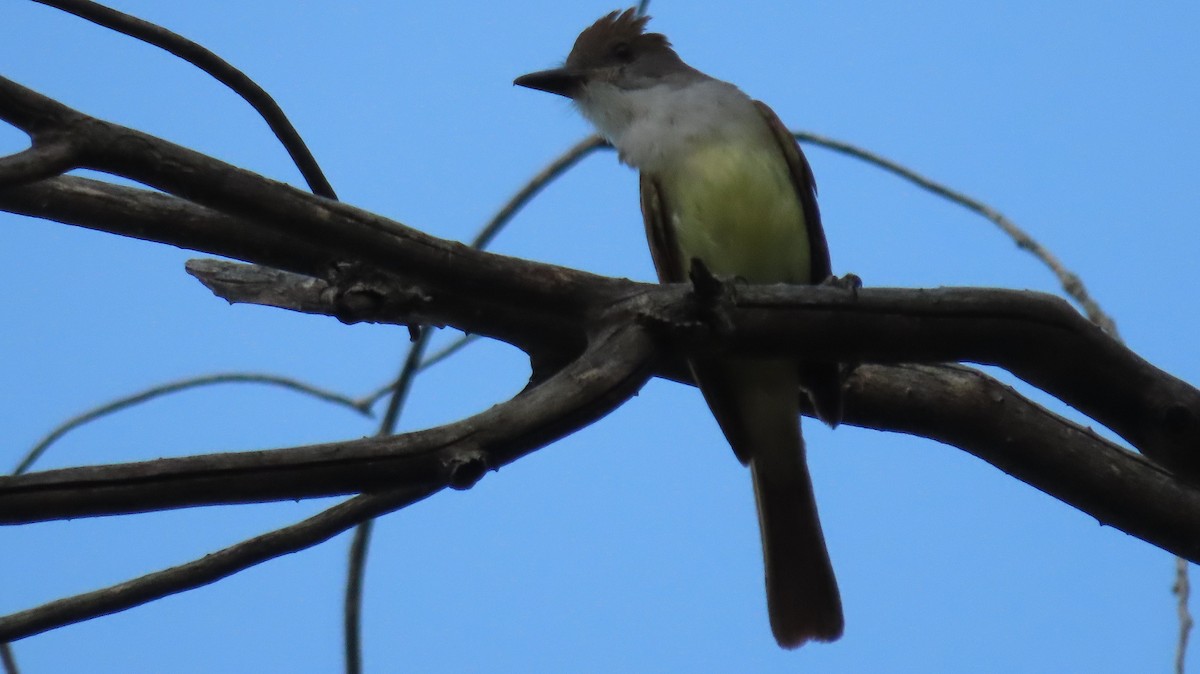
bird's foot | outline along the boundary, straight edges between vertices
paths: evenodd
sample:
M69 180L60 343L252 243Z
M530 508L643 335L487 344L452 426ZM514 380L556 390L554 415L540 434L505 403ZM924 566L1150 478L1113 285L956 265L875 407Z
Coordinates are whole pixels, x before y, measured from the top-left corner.
M693 258L688 276L692 283L697 315L700 321L720 335L728 334L733 331L733 322L730 314L736 298L736 280L720 279L698 258Z
M837 288L848 291L852 294L852 297L857 298L857 292L863 285L862 279L852 272L840 277L832 275L821 281L819 285Z

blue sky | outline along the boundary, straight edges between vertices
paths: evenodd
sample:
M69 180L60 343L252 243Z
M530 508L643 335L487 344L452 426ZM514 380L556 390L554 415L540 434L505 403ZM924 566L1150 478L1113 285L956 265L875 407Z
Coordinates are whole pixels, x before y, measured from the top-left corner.
M1115 531L953 448L915 437L804 424L822 517L846 605L847 635L837 643L781 652L767 626L750 484L694 390L656 380L612 416L460 492L444 493L380 521L371 552L365 616L366 671L779 671L1164 672L1172 661L1176 632L1170 555ZM687 62L768 102L789 125L861 144L998 207L1079 273L1135 351L1188 382L1200 381L1194 287L1199 205L1200 5L1182 0L1147 3L776 2L753 5L658 0L649 11ZM343 199L444 238L466 240L530 175L588 131L566 101L510 86L514 76L564 59L577 31L614 7L599 3L143 2L113 4L205 44L261 83L289 113ZM398 369L406 331L223 303L182 272L186 251L0 214L4 329L0 331L0 416L10 465L58 421L92 406L164 381L224 371L269 371L359 396L386 381ZM262 565L213 586L17 643L24 671L329 672L341 666L340 604L347 536ZM91 114L153 133L258 172L298 184L297 173L254 112L221 86L165 53L34 3L8 2L0 31L0 73ZM878 286L992 286L1059 292L1052 275L983 220L854 160L809 147L835 268ZM191 510L0 529L0 610L6 613L169 566L315 513L331 501ZM89 426L61 441L41 465L52 467L329 441L371 434L375 422L283 391L230 385L164 399ZM493 247L500 252L634 279L653 279L637 207L635 175L606 152L589 158L521 213ZM420 378L400 425L409 430L460 418L503 400L523 386L527 366L511 347L481 342ZM23 134L0 127L0 152L24 147Z

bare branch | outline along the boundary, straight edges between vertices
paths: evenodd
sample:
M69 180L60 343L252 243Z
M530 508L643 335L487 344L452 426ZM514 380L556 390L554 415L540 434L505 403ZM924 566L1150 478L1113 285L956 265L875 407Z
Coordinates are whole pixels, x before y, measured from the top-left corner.
M400 435L284 449L183 457L124 464L63 469L0 478L0 523L17 523L69 517L139 512L197 505L255 502L325 496L382 489L404 484L467 488L489 470L494 470L605 415L637 391L651 374L656 345L641 329L628 324L595 337L591 346L582 356L540 386L528 388L509 401L464 420L436 428Z
M783 286L737 287L736 300L726 308L730 334L695 333L697 317L686 314L688 287L636 284L638 292L628 291L632 313L682 327L674 336L679 353L723 347L757 353L803 354L843 362L970 362L998 365L1096 419L1163 464L1190 475L1200 475L1200 391L1154 367L1084 319L1057 297L1024 291L943 288L935 290L866 288L854 294L823 287ZM192 260L187 268L227 301L255 303L268 287L272 306L319 313L333 313L322 282L232 263ZM373 315L366 320L404 321L403 301L391 302L384 295L376 308L398 306L399 316ZM294 282L292 292L282 286Z
M8 189L0 189L0 209L15 213L128 237L245 260L253 260L265 265L300 273L321 274L331 268L333 259L328 252L292 236L267 230L250 222L162 193L73 176L62 176Z
M875 428L885 428L932 438L962 448L1039 489L1115 527L1183 557L1200 560L1200 492L1145 459L1100 438L1086 428L1056 416L981 373L963 367L863 365L848 381L845 423ZM71 470L77 475L93 474L89 492L108 491L110 479L124 472L132 482L170 477L162 468L192 466L196 478L204 467L222 463L231 469L239 465L254 473L269 461L260 453L243 453ZM438 471L423 468L415 455L407 465L399 464L400 451L377 451L375 460L362 459L359 472L384 473L389 484L439 484ZM25 496L24 506L16 507L22 495L4 487L0 492L0 514L6 522L21 521L15 515L24 514L26 519L45 519L48 507ZM274 452L269 459L281 469L253 482L266 483L289 478L284 468L298 456L306 462L319 446ZM167 507L161 493L129 485L126 511ZM66 483L62 501L53 507L74 506L76 516L90 514L79 501L79 487ZM351 442L332 448L333 454L348 461L365 454ZM343 466L330 460L318 473L342 470ZM442 431L435 430L393 438L398 444L409 438ZM27 480L65 471L53 471L9 480ZM225 487L224 481L208 480L209 489ZM184 469L172 471L181 481L189 477ZM186 481L173 487L176 492L188 486ZM553 405L554 393L542 398ZM531 390L545 392L546 385Z
M284 243L302 240L300 254L321 251L325 260L349 260L420 285L420 296L434 303L447 300L460 307L481 302L520 311L520 317L503 310L500 315L514 318L501 331L511 331L506 342L540 335L559 336L574 332L571 324L583 301L608 296L626 287L622 281L486 253L434 238L386 219L346 205L316 197L139 132L87 118L43 96L0 77L0 116L17 124L58 119L88 128L85 166L137 180L246 220L245 224L265 237L281 238ZM243 259L261 263L260 257L285 258L283 253L252 248L253 236L242 235L239 246ZM16 192L21 212L36 214L58 208L20 198L23 188L9 188L0 197L5 204ZM498 327L498 320L484 320L475 312L477 328L465 327L469 332L483 332L485 326ZM176 243L168 229L154 232L154 238ZM298 271L303 260L285 260L281 267ZM440 324L433 317L427 323ZM306 273L326 275L315 270Z
M362 521L419 501L437 490L433 487L408 487L394 491L358 496L299 523L244 541L191 562L150 574L110 587L51 602L41 606L0 618L0 641L12 641L66 625L128 609L168 595L206 585L267 560L321 543Z
M441 479L415 479L400 491L358 497L305 522L240 544L196 561L111 588L60 601L0 619L0 642L16 639L84 619L117 611L175 592L206 584L260 561L321 542L352 525L414 501L447 486L462 488L470 486L488 469L495 469L605 414L633 394L649 376L653 345L638 328L629 327L595 338L594 347L555 378L541 386L527 390L509 402L464 422L432 431L373 441L402 440L406 437L455 435L453 451L423 458L443 465L433 467L433 473L442 473ZM385 461L376 460L368 467L385 475L380 484L397 484ZM331 469L339 461L330 456Z
M1103 524L1112 526L1195 562L1200 556L1200 491L1147 460L1104 440L1087 428L1068 421L1024 399L1011 388L965 367L905 365L901 366L862 366L849 381L847 408L854 422L932 438L964 449L1010 475L1093 516Z

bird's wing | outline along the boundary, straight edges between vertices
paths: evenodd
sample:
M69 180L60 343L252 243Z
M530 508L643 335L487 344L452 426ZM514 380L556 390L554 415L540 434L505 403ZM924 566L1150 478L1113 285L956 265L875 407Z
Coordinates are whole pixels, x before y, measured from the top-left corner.
M667 214L668 210L663 201L662 192L654 180L645 173L640 173L640 199L647 239L655 268L660 282L664 283L683 282L686 278L686 267L682 259L674 228Z
M801 205L809 241L810 259L810 283L818 284L823 282L832 275L829 252L816 199L816 185L812 171L795 138L770 107L760 101L754 102L774 136L788 165L795 190ZM832 427L841 422L843 408L841 388L843 377L839 363L824 361L802 361L799 365L801 386L808 392L818 418Z
M760 101L754 101L781 149L789 168L793 184L801 206L809 239L810 257L810 283L817 284L826 280L832 274L828 247L822 225L816 198L817 189L812 171L804 155L792 134L768 105Z

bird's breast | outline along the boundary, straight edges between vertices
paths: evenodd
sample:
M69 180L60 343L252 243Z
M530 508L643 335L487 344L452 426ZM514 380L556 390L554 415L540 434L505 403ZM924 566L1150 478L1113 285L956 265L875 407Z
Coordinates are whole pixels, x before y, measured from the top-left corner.
M737 276L753 283L804 282L809 278L810 256L808 237L802 208L786 162L778 148L745 142L728 141L713 143L700 143L677 156L658 177L670 221L674 227L682 258L689 267L693 258L700 258L717 275Z

